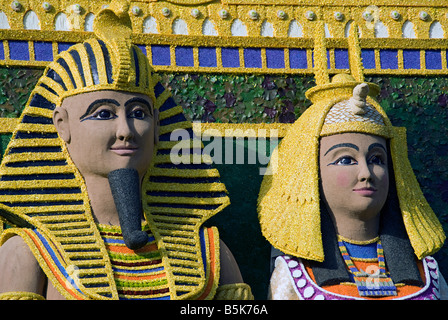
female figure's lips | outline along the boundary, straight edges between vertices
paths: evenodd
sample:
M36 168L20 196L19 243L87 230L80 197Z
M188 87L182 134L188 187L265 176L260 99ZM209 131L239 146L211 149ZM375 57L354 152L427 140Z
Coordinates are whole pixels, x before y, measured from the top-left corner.
M369 188L365 187L367 188L362 188L354 189L352 190L362 196L371 196L377 191L376 189L371 187Z

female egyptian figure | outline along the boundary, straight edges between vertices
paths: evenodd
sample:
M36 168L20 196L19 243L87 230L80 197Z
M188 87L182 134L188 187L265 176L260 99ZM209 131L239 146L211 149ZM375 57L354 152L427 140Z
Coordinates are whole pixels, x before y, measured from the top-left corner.
M291 127L274 155L279 163L273 175L264 177L259 196L259 218L263 234L279 253L271 276L269 294L269 299L326 300L396 299L425 300L447 299L447 286L437 266L436 260L430 256L443 246L445 235L437 218L422 194L407 157L405 129L393 127L384 111L375 99L379 89L377 85L364 82L355 30L348 41L352 75L338 74L329 81L324 40L318 37L314 53L317 85L306 93L313 104Z
M224 186L219 180L219 173L204 161L178 165L170 161L171 146L170 135L175 128L191 131L191 125L152 71L147 58L138 47L131 44L131 27L128 3L116 1L98 13L94 23L95 38L73 46L58 56L45 70L32 93L0 166L0 216L10 226L0 234L0 299L162 299L251 299L252 295L248 286L244 284L233 256L221 240L217 228L203 228L202 223L230 203Z

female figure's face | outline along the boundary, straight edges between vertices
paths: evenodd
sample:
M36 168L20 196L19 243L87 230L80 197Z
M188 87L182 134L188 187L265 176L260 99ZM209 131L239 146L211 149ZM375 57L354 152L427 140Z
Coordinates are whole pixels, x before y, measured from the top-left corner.
M105 91L92 92L76 95L64 99L62 105L55 110L54 122L61 138L65 141L72 160L83 176L98 175L106 177L113 170L123 168L132 168L137 170L142 178L149 166L152 158L157 133L152 102L146 95L117 91Z
M341 215L366 221L378 216L387 198L389 187L389 179L387 157L387 144L384 138L367 134L353 133L345 133L321 138L320 147L320 164L321 190L325 202L331 213L335 216Z

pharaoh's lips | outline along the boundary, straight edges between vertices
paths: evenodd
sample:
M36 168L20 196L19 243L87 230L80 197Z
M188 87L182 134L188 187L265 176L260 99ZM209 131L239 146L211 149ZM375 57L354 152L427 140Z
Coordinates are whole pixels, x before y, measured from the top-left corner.
M138 149L138 147L134 146L118 146L117 147L113 147L109 148L115 153L121 156L128 156L132 155L136 153Z

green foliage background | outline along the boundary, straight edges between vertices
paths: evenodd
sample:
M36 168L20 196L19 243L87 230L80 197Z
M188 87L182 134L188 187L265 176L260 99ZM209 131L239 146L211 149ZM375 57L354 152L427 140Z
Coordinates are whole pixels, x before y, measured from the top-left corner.
M161 73L163 85L170 88L177 103L183 106L186 115L190 120L206 122L239 123L271 123L275 122L288 123L294 122L311 103L305 98L305 91L315 85L312 76L193 74ZM371 77L366 80L379 84L382 89L378 100L388 114L394 125L407 127L408 132L408 147L409 157L415 173L424 193L443 225L447 233L448 229L448 78L442 77ZM269 273L269 245L261 235L257 221L256 210L256 199L261 179L257 166L219 165L218 168L227 186L232 203L222 214L212 219L211 223L218 225L221 235L234 254L241 267L244 278L253 288L256 298L265 299ZM26 102L30 93L42 71L41 69L2 67L0 71L0 117L18 117ZM448 278L448 247L446 246L434 256L438 259L443 274ZM2 138L2 154L9 139L7 135Z

